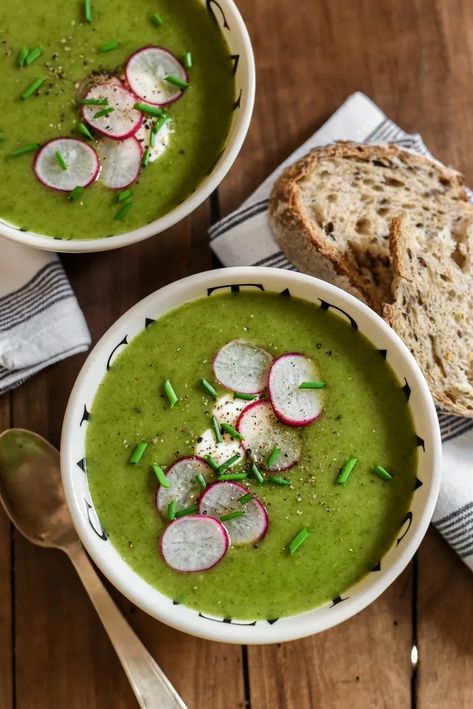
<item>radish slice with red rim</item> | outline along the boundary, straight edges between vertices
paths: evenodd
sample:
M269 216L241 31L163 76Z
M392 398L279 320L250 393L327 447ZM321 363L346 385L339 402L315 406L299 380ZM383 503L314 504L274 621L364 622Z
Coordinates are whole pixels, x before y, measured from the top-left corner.
M244 408L245 408L253 402L236 398L231 394L226 394L218 398L213 409L212 413L220 423L227 423L233 426L235 426L240 415Z
M127 82L133 93L146 103L160 106L167 105L176 101L182 96L184 90L166 81L166 76L174 76L187 84L188 77L184 68L177 58L170 52L162 47L154 46L147 46L137 51L130 56L125 67L125 74Z
M101 166L100 181L106 186L113 189L122 189L133 183L137 178L140 171L142 156L142 149L140 143L135 137L131 137L122 141L118 141L107 138L101 139L97 144L97 150L100 160Z
M156 499L157 510L166 518L168 505L171 500L175 500L177 511L188 507L196 503L201 491L199 486L195 478L200 473L206 481L213 477L213 472L209 465L201 458L194 456L180 459L173 464L169 469L166 475L171 487L167 488L160 486L158 488Z
M86 187L96 179L100 170L100 164L96 151L89 145L83 141L71 138L58 138L45 143L38 152L34 161L34 171L37 178L46 186L59 191L70 192L76 187ZM66 170L58 163L57 152L61 155L66 166Z
M238 339L228 343L221 348L214 359L213 366L215 376L222 386L241 393L250 394L260 393L266 386L270 367L272 362L272 356L265 350L250 342Z
M287 353L275 360L270 370L268 387L271 402L277 417L285 424L291 426L305 426L315 421L322 414L324 395L322 389L299 389L300 383L320 380L320 376L314 363L304 355L296 353Z
M224 557L229 545L228 533L223 525L216 519L200 515L189 515L175 520L169 524L161 536L160 545L161 555L168 566L177 571L184 572L195 572L208 570L214 566Z
M108 100L106 105L82 105L82 114L85 121L99 133L115 140L123 140L132 136L138 131L143 121L142 113L134 108L136 97L114 78L110 80L93 86L85 96L85 100L104 99ZM113 109L109 114L99 115L108 109Z
M263 504L253 495L249 501L244 504L239 503L240 498L248 493L248 489L238 483L227 481L225 482L216 482L209 486L202 494L199 501L199 514L209 516L218 519L229 513L236 512L244 512L243 516L228 520L221 520L226 528L232 545L241 545L255 543L264 537L268 528L268 514Z
M286 470L295 465L301 457L301 442L299 433L295 429L284 426L277 418L269 401L265 400L254 402L244 409L238 420L237 428L244 438L242 444L248 456L261 467L265 467L272 472ZM268 457L274 448L278 448L280 453L272 465L268 467L267 462Z

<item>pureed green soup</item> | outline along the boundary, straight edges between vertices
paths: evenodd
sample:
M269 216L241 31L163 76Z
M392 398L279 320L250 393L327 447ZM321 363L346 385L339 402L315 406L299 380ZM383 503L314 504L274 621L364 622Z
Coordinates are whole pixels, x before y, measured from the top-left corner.
M64 239L98 238L121 233L141 227L162 216L188 197L210 171L223 148L230 125L235 92L232 62L227 45L211 13L197 0L136 0L129 2L110 0L91 0L91 22L85 21L85 3L53 0L47 2L4 0L0 5L0 70L2 81L0 96L0 156L3 178L0 184L0 219L20 228ZM80 101L85 95L85 87L93 85L100 72L100 81L115 76L123 78L124 65L133 52L150 45L159 46L171 51L182 65L192 65L187 70L189 85L176 102L162 107L168 118L166 148L161 155L140 170L138 177L131 186L133 194L125 202L132 204L120 213L123 203L117 201L117 192L104 185L100 178L71 200L66 192L55 191L38 180L33 171L34 151L12 157L15 150L61 137L77 138L96 148L101 135L85 122L94 139L90 141L76 130L82 121ZM42 53L28 65L19 66L22 47L28 47L30 54L38 47ZM25 100L19 97L35 80L43 78L45 82ZM159 119L156 115L143 114L148 127ZM108 108L98 104L97 110Z
M399 382L379 352L343 318L297 298L244 293L217 295L182 306L150 325L115 358L93 401L86 442L89 487L100 521L122 557L144 579L177 602L209 614L238 619L271 619L311 609L340 595L373 568L393 542L405 516L413 491L417 465L416 439L410 414ZM295 428L281 425L299 437L301 448L300 461L290 469L273 473L265 469L264 459L257 464L265 480L261 486L251 471L252 458L244 456L224 473L249 473L248 477L238 481L265 505L270 523L262 541L242 546L231 546L222 560L206 572L182 573L167 566L160 554L159 541L168 523L156 510L157 478L150 465L157 464L166 471L179 458L190 456L212 438L211 414L223 397L231 401L234 395L216 382L211 361L223 346L238 338L266 349L274 359L288 352L301 353L313 363L323 384L323 414L313 423ZM341 470L351 457L359 460L344 485L336 482ZM294 553L290 554L289 543L305 528L309 535ZM149 442L138 464L132 465L129 461L139 442ZM179 399L172 408L162 386L168 379ZM203 388L200 379L204 378L217 390L217 403ZM378 465L393 476L387 480L372 471ZM273 483L271 477L284 478L290 485ZM236 400L242 405L254 405L251 401Z

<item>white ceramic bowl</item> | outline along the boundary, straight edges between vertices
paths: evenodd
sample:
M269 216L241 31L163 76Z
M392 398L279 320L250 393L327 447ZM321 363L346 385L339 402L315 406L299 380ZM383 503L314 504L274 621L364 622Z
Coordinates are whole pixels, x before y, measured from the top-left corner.
M61 465L66 496L75 526L86 549L102 571L118 589L134 603L159 620L188 633L218 641L242 643L267 643L291 640L327 629L361 611L384 591L402 571L414 555L428 527L438 495L440 476L440 433L434 405L426 383L416 362L402 341L384 321L365 305L341 289L309 276L272 268L244 267L221 269L190 276L165 287L136 304L110 328L91 352L78 377L70 397L64 421L61 445ZM321 607L273 622L239 622L207 617L182 605L177 605L146 582L127 565L103 533L88 489L85 459L85 440L88 415L98 387L115 355L144 329L147 318L156 319L178 306L201 297L212 297L212 293L230 288L234 291L254 288L276 292L289 289L290 294L322 306L333 308L346 318L380 350L386 351L386 357L405 392L407 405L412 411L419 447L417 483L409 511L400 529L395 543L382 559L380 565L344 594Z
M93 252L104 251L122 247L147 239L171 227L194 211L218 186L233 164L241 148L249 127L254 104L255 88L255 69L253 51L247 29L236 5L233 0L199 0L200 4L205 4L218 25L227 43L234 62L235 74L235 98L233 118L223 151L209 174L183 202L160 218L140 228L111 237L95 239L58 240L45 235L19 229L0 220L0 235L40 249L58 252Z

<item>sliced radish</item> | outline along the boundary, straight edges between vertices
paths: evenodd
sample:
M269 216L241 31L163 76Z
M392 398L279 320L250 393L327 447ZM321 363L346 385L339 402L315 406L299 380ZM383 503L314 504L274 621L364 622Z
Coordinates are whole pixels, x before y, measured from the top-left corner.
M156 123L152 120L146 118L135 136L140 143L143 151L148 150L148 162L153 162L163 154L167 149L172 131L172 122L170 119L166 121L159 131L154 137L154 143L151 147L150 140L152 128Z
M247 394L255 394L260 392L266 387L269 371L272 361L272 356L265 350L250 342L242 340L233 340L222 347L217 354L213 363L214 372L217 379L223 386L235 391Z
M142 157L142 149L140 143L135 137L131 137L122 141L118 141L107 138L102 138L97 144L97 151L100 159L101 167L100 181L108 187L114 189L122 189L128 186L135 181L139 174Z
M301 454L301 442L299 434L296 430L284 426L277 418L269 401L256 401L244 409L238 420L237 428L244 438L242 444L248 456L259 465L271 471L280 471L289 469L299 461ZM278 448L281 452L272 465L267 467L267 458L274 448Z
M284 423L290 426L304 426L313 422L321 415L323 407L323 389L299 389L300 383L320 380L320 376L313 362L303 354L289 353L281 356L275 360L270 370L268 387L271 402L277 417Z
M170 484L169 489L162 486L158 487L156 502L158 511L166 517L168 505L171 500L175 500L177 511L190 506L196 502L200 494L200 488L195 478L200 473L206 481L213 477L213 471L205 461L195 456L183 458L177 461L171 466L167 472L167 478Z
M80 140L69 138L58 138L45 143L37 153L34 163L34 170L37 177L44 185L59 191L71 192L75 187L86 187L96 179L100 170L100 163L96 152L91 146ZM68 169L63 169L58 161L57 153L60 153Z
M187 73L177 58L170 52L162 47L154 46L147 46L137 51L130 56L125 67L125 73L127 82L134 94L147 103L154 105L166 105L174 102L182 96L184 90L164 80L168 76L173 76L187 83L188 79Z
M268 514L262 503L255 496L243 505L238 501L241 497L248 493L248 489L237 483L228 481L226 482L216 482L209 486L202 494L199 501L199 514L219 518L228 513L237 512L244 512L244 516L222 522L230 535L232 545L240 545L254 543L262 539L266 534L268 527Z
M200 515L189 515L175 520L168 525L161 537L160 548L162 556L167 565L176 571L187 572L205 571L213 567L224 557L229 545L228 533L223 525L216 519Z
M233 426L235 426L240 415L244 408L245 408L253 402L236 398L231 394L226 394L218 398L213 409L212 413L220 423L227 423Z
M219 465L237 453L244 454L239 441L233 439L227 434L223 434L221 443L216 441L214 430L209 428L200 436L195 448L196 455L200 457L209 456Z
M86 94L85 99L107 99L107 105L82 105L82 112L84 120L100 133L115 140L123 140L132 136L138 131L143 121L142 113L134 108L136 97L114 78L95 85ZM114 108L109 114L96 117L97 114L109 108Z

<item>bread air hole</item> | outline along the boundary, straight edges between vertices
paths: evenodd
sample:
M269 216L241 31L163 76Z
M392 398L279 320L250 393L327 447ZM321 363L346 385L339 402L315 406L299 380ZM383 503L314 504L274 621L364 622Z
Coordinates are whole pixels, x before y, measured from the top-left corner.
M371 232L371 224L370 220L366 218L362 218L356 222L355 229L358 234L363 235L369 235Z
M385 179L385 184L389 186L396 187L403 187L405 186L404 182L397 179L393 177L389 177Z

